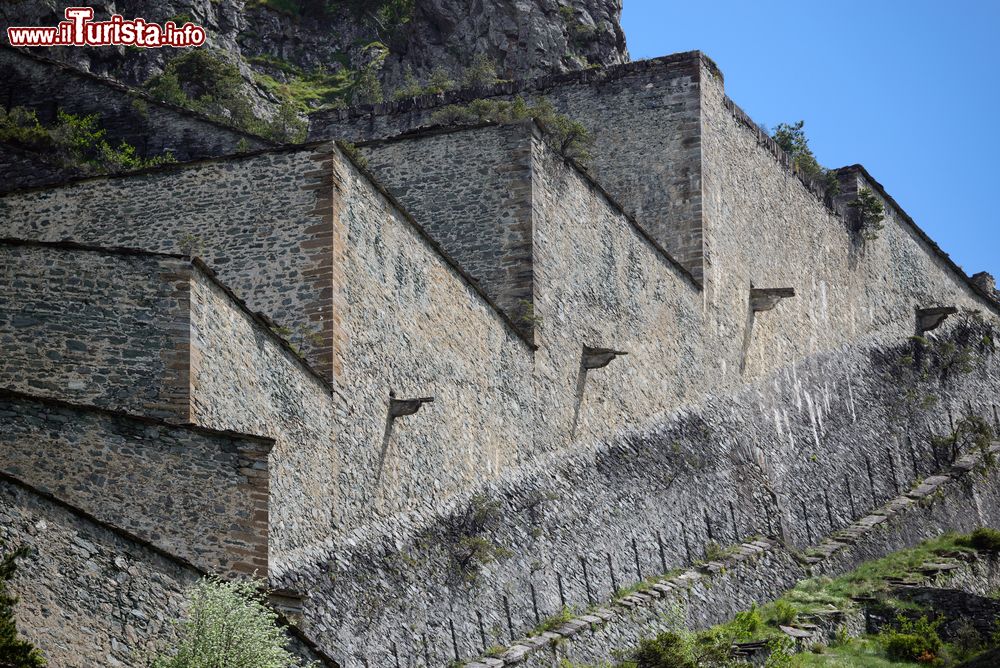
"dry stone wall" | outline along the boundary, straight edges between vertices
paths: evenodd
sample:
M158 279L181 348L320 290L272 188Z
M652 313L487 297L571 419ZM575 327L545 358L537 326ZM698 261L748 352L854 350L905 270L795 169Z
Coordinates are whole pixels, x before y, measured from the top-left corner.
M0 397L0 413L4 426L0 440L4 454L0 469L105 521L125 529L167 551L191 561L206 570L229 574L267 573L268 495L268 456L272 443L269 439L176 426L73 405L66 405L5 392Z
M594 664L638 646L640 640L674 629L679 621L689 628L702 629L732 619L735 614L775 598L802 579L822 575L834 578L867 562L949 532L966 532L1000 522L1000 485L995 467L986 463L981 456L963 457L947 475L937 476L935 485L924 485L899 496L819 545L823 553L801 560L777 542L763 539L727 547L727 555L644 587L641 592L617 598L615 604L594 609L536 637L522 639L500 655L504 665L558 666L561 661ZM998 565L996 557L987 557L962 566L959 570L933 576L937 587L944 585L988 594L996 588ZM954 589L923 589L908 587L897 593L907 599L934 594L946 608L953 600ZM988 634L994 623L989 605L976 607L978 625ZM968 620L969 610L959 605L950 617ZM468 662L468 668L485 668L486 662Z
M0 222L6 235L196 252L218 269L223 280L281 327L336 390L313 377L208 275L194 271L190 280L192 415L209 426L269 434L275 441L272 582L308 594L303 623L309 634L349 665L438 664L511 640L566 605L586 606L635 580L699 558L713 543L731 543L752 534L779 535L797 547L845 525L943 464L930 443L968 413L996 418L997 362L985 354L960 375L909 376L903 360L914 352L894 345L913 333L916 307L952 305L995 321L995 306L972 289L895 208L880 238L858 245L842 217L801 184L762 135L725 97L717 71L697 53L495 93L545 93L562 109L611 129L598 143L595 171L640 219L636 225L597 184L547 148L529 124L430 136L429 155L449 157L452 165L429 159L426 172L452 179L471 163L504 164L498 155L515 156L511 173L476 174L450 201L434 202L396 160L414 160L417 138L368 146L376 164L447 230L479 223L459 202L468 199L492 217L510 221L514 241L493 258L467 232L437 240L337 146L316 144L154 171L124 179L88 179L57 190L15 193L0 199ZM451 254L505 269L507 261L530 273L532 341L495 303L525 293L480 287ZM374 137L405 117L374 114L362 121L346 112L343 127ZM793 288L798 295L755 314L752 288ZM530 205L486 191L500 183L523 185L526 178ZM916 402L899 388L907 385L934 402ZM963 321L953 317L939 334L951 337ZM530 239L530 264L514 248ZM414 102L412 122L431 113ZM662 243L703 285L659 248Z

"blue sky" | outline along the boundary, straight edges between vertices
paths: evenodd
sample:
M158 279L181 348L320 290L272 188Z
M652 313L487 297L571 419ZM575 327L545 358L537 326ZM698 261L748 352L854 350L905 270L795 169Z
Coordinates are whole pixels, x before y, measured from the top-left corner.
M913 218L934 239L970 274L986 269L1000 278L1000 165L1000 2L993 0L936 1L924 0L842 0L835 2L712 0L679 2L675 0L624 0L623 24L633 60L697 49L709 55L724 72L727 93L757 121L771 128L781 122L804 120L811 147L822 164L831 167L862 163Z

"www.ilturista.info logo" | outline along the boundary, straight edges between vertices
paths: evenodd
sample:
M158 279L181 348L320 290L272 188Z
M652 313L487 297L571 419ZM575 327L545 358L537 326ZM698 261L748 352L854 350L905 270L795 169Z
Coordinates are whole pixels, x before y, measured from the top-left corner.
M113 15L109 21L93 21L94 9L90 7L70 7L65 10L66 21L62 21L55 27L7 27L7 34L11 46L20 47L83 46L133 46L145 48L174 47L196 47L205 44L206 34L205 29L188 21L179 28L174 21L168 21L161 25L148 22L141 18L126 20L121 15Z

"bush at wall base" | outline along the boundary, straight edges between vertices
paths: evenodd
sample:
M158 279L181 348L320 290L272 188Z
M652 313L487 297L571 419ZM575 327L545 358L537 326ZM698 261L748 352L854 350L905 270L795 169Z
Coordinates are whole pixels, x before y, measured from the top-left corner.
M263 583L253 580L229 582L214 578L206 578L193 587L188 600L187 617L178 624L179 638L176 648L153 661L152 668L213 668L219 666L239 666L243 668L297 668L301 665L297 657L285 648L288 641L282 629L276 624L277 615L264 605Z
M28 549L23 547L3 555L4 546L0 542L0 593L0 668L39 668L47 665L41 653L30 643L18 637L13 611L18 599L7 591L7 584L15 573L17 559L27 555Z

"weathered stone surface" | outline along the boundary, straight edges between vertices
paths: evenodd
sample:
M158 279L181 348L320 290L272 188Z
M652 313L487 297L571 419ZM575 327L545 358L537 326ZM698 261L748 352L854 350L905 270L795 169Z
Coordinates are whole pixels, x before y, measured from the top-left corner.
M7 549L25 545L30 555L19 560L15 579L11 582L12 592L21 599L15 609L18 625L44 653L50 665L71 668L90 668L94 666L133 666L143 664L143 654L169 650L177 642L175 621L183 616L187 591L205 574L194 566L63 504L43 497L5 478L0 480L0 540ZM316 652L300 633L291 633L288 647L305 661L318 661L323 668L334 668L326 657Z
M530 236L531 295L536 319L530 340L436 239L398 207L394 198L333 144L307 145L0 198L3 234L168 250L198 250L239 294L286 332L334 389L333 395L201 269L189 272L191 415L206 425L274 436L273 497L271 583L306 594L301 618L308 634L350 666L450 661L522 635L564 607L607 603L615 589L717 553L717 548L760 533L804 549L828 533L844 537L845 548L812 558L818 568L852 558L903 522L938 512L940 487L917 503L871 512L919 478L947 467L934 456L929 442L963 412L996 417L997 359L976 353L968 370L948 379L930 373L900 387L917 304L947 303L994 318L994 305L946 261L892 202L881 238L859 245L845 218L787 171L787 161L725 96L717 71L699 54L540 84L565 109L580 108L610 130L596 168L641 219L634 221L589 177L548 147L531 124L478 128L443 139L430 152L448 155L448 142L474 151L476 135L498 142L438 170L447 182L478 164L503 165L493 151L530 150L530 207ZM635 593L613 609L632 640L646 611L673 598L726 615L802 574L801 564L752 571L756 562L787 559L760 540L756 556L683 573L665 597ZM98 322L79 316L93 335L54 334L67 353L130 351L131 347L106 333L143 331L129 309L158 293L138 270L133 291L120 277L108 277L110 295L133 300L117 324L110 308ZM12 272L8 281L24 306L2 320L9 342L30 346L20 332L43 324L51 306L30 306ZM476 190L506 181L485 175L438 212L464 214L460 199L501 217L516 199L487 197ZM750 286L794 286L797 296L753 317ZM963 526L992 517L971 495L961 503L980 514L944 514L937 525ZM393 397L436 399L403 419L390 421ZM839 173L847 194L869 185L886 197L860 168ZM586 368L587 349L629 352L602 368ZM160 381L162 359L148 358L123 366ZM42 292L70 280L44 269L30 280ZM659 247L669 241L687 267L703 269L697 282ZM97 391L89 399L125 401L144 411L149 396L104 396ZM595 623L584 619L560 627L583 639ZM58 358L47 358L53 376L72 375ZM742 578L717 592L714 584L733 570ZM954 336L957 317L933 336ZM604 95L633 103L617 111ZM471 543L491 556L468 556ZM914 402L910 390L937 401ZM54 306L77 298L68 289Z
M211 428L274 438L275 449L261 461L272 480L262 488L265 511L268 492L273 500L269 536L271 551L280 563L291 552L326 540L333 528L338 460L333 441L335 415L345 415L343 398L311 370L267 326L250 314L205 270L184 258L135 252L79 248L71 245L0 243L0 336L10 343L11 351L0 364L7 389ZM178 468L179 480L202 478ZM115 488L118 478L106 472L107 484ZM118 468L119 476L131 470L127 464ZM246 476L259 475L248 466ZM248 512L229 507L231 513Z
M606 68L499 85L488 90L464 90L379 106L316 113L311 119L310 138L341 138L353 141L391 137L411 129L434 124L434 111L447 104L466 104L476 98L510 99L518 94L530 100L545 98L559 111L584 124L595 141L590 169L599 181L642 225L652 237L700 280L703 261L701 199L701 105L700 82L704 71L718 72L700 53L692 52Z
M272 142L173 105L162 104L144 94L112 81L57 63L35 51L16 50L0 44L0 98L5 108L21 106L34 111L40 122L48 126L56 122L59 110L82 117L97 114L110 144L116 146L123 141L135 147L140 156L153 157L170 154L180 161L231 154L240 149L249 150L273 146ZM47 185L74 175L74 171L47 166L44 154L4 147L0 154L0 170L12 177L0 182L0 193L20 188ZM17 155L24 162L15 162Z
M114 525L126 529L170 553L181 556L205 570L228 574L268 572L268 477L267 458L272 444L269 439L216 433L132 419L95 410L85 410L7 393L0 395L0 414L3 420L0 442L3 453L0 470Z
M279 61L309 71L361 70L374 59L373 49L364 48L373 42L385 43L386 58L378 73L387 96L404 83L406 72L425 82L439 68L459 82L478 54L492 59L503 79L530 77L628 61L624 32L620 28L621 0L532 0L525 2L494 0L471 6L462 0L418 0L406 21L397 26L385 26L371 14L349 5L326 4L332 11L308 12L309 2L277 6L267 3L249 3L238 0L97 0L90 3L100 21L117 12L129 20L138 16L156 24L182 17L207 29L207 47L238 64L246 81L245 88L259 114L270 116L277 105L274 97L253 80L254 69L283 79L281 68L268 67L268 62ZM174 49L78 48L50 48L48 54L81 69L137 86L161 70L174 54ZM23 0L0 7L6 25L53 26L63 18L63 6L44 0Z

